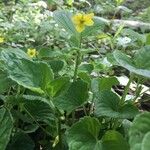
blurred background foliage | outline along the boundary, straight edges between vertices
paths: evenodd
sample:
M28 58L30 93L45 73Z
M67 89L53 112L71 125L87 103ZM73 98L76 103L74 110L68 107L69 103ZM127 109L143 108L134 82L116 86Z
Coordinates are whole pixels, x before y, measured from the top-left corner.
M111 67L105 62L105 55L111 52L115 49L122 49L132 56L132 52L136 51L136 49L141 48L146 42L147 32L145 35L144 30L137 30L137 31L124 27L123 25L119 26L106 25L107 23L106 19L110 20L114 19L125 20L140 20L149 23L150 21L150 8L147 6L150 6L150 0L84 0L45 0L41 1L37 0L1 0L0 5L0 36L5 38L5 42L3 45L4 49L6 47L22 48L25 52L29 48L33 47L42 52L41 55L55 57L60 57L67 60L67 63L72 64L72 51L70 51L72 46L70 42L69 43L70 35L57 25L53 18L53 11L58 10L64 9L74 13L79 11L84 12L94 12L95 16L103 18L101 21L105 26L99 29L96 34L92 35L85 39L83 39L83 53L88 54L91 58L84 58L92 62L96 66L96 70L106 70L106 73Z

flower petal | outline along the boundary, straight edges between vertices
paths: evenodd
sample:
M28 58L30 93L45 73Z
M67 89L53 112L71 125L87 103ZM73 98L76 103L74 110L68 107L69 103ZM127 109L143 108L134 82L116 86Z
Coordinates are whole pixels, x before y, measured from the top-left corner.
M0 37L0 43L4 43L4 38L2 37Z
M94 13L89 13L91 14L87 14L83 16L84 21L84 25L88 26L92 26L94 23L94 21L92 20L94 16Z
M94 13L88 13L90 14L86 14L86 16L90 17L92 19L94 17Z
M35 57L37 52L36 49L28 49L27 52L28 56L32 58Z
M85 28L85 26L83 25L76 25L76 29L80 34Z
M86 20L84 24L87 26L91 26L95 23L94 22L91 18L90 20Z
M77 13L79 14L73 16L72 19L73 23L77 25L80 24L80 20L82 19L83 15L81 13Z

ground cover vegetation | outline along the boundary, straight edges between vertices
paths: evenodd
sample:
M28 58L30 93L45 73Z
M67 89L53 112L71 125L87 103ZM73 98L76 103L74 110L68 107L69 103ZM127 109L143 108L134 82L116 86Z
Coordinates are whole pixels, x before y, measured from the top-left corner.
M0 150L150 150L150 88L149 90L150 82L150 16L149 12L150 0L144 0L58 0L47 0L43 1L35 0L1 0L0 5Z

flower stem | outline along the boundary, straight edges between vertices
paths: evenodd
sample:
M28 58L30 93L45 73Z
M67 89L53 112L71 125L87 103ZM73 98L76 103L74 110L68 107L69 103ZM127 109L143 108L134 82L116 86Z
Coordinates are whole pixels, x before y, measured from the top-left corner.
M76 49L76 54L75 67L74 74L73 81L76 81L77 78L78 68L80 61L80 54L81 44L82 38L80 34L79 39L79 45L77 51Z
M76 52L77 52L76 55L75 68L74 73L73 82L75 82L77 78L78 69L80 57L80 53L78 49ZM74 123L75 119L75 110L73 110L72 115L72 125Z
M80 57L80 53L78 49L76 55L76 57L75 67L74 74L73 81L76 81L77 77L78 69Z
M80 63L80 55L81 43L82 39L81 34L79 37L80 41L78 42L80 42L79 46L76 50L76 54L75 67L73 79L73 82L75 82L77 78L78 71L78 67ZM72 123L74 123L75 119L75 110L73 110L72 115Z
M131 83L133 79L133 74L131 74L128 82L126 86L121 100L123 100L120 102L124 102L128 93L130 86Z

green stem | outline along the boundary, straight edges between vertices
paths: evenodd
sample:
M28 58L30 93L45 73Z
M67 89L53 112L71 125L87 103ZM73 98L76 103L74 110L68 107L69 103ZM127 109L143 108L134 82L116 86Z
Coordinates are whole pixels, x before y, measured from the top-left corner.
M82 39L81 35L79 36L80 42L78 49L76 49L76 54L75 67L74 73L73 82L76 81L78 72L78 67L80 63L80 55L81 43ZM73 110L72 115L72 123L74 123L75 119L75 110Z
M90 108L89 115L93 113L94 107L94 102L95 94L93 94L93 95Z
M76 58L75 67L74 74L73 81L76 81L77 77L78 69L80 57L80 53L78 49L77 51Z
M58 128L59 140L59 144L61 150L62 148L62 140L61 127L61 119L59 117L58 124Z
M81 44L82 38L80 34L79 39L80 39L80 43L78 49L76 49L76 54L75 67L74 74L73 81L76 81L77 78L78 68L80 61L80 54Z
M133 79L133 75L131 74L128 82L126 86L121 100L123 101L121 102L124 102L128 93L130 86L131 83Z
M83 105L83 109L85 116L88 116L86 109L85 105L84 107Z
M136 100L140 95L142 88L140 85L140 79L138 77L138 80L135 92L135 96L133 100L135 103Z

